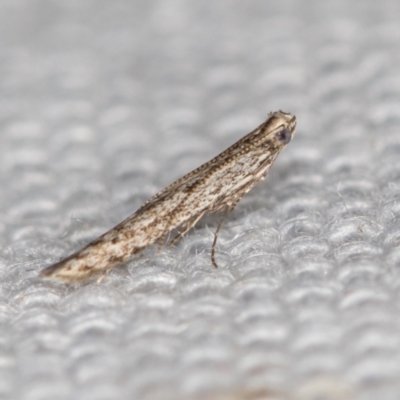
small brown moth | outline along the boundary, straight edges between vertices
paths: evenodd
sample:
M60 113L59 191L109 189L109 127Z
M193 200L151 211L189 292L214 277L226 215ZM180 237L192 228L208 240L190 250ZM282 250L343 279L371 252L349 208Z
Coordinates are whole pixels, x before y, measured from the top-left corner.
M280 152L291 140L295 132L296 124L296 116L281 111L270 113L265 122L216 157L176 181L145 202L134 214L77 252L55 264L44 269L40 274L41 278L67 282L79 281L96 274L105 274L114 267L128 260L134 255L156 242L163 241L171 231L180 228L184 230L174 240L181 237L191 229L203 215L223 210L224 214L218 226L214 239L211 256L212 263L216 268L215 251L217 238L222 222L228 211L232 211L243 196L259 182L265 178L272 164Z

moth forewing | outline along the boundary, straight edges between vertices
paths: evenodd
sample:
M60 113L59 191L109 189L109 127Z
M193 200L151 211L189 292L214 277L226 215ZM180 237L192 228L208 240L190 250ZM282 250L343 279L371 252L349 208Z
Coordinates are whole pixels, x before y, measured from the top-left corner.
M225 211L232 210L245 193L266 176L270 167L283 148L290 142L296 127L296 117L288 113L280 111L271 113L265 122L216 157L176 181L145 202L134 214L77 252L55 264L41 271L41 278L67 282L79 281L96 274L104 274L117 265L129 260L132 256L156 242L178 227L189 229L205 214L225 209ZM212 262L216 267L215 255L216 233L212 249ZM222 220L218 226L218 233Z

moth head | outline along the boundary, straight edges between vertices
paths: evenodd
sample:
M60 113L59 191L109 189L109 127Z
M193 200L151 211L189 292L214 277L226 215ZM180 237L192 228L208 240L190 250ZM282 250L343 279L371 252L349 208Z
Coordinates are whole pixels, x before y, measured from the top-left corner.
M294 135L296 127L296 117L290 113L286 113L282 111L278 111L276 112L270 113L269 117L265 124L265 129L268 133L269 139L274 141L277 146L284 146L288 144L291 140Z
M285 146L291 141L296 129L296 118L294 115L281 111L277 111L270 114L266 124L269 125L268 129L271 133L272 138L278 146Z

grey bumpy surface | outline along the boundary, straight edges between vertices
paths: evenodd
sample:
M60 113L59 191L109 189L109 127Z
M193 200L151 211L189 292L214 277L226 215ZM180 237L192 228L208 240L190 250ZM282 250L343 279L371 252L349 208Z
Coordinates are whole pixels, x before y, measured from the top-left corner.
M0 399L236 400L277 399L310 400L400 400L400 5L399 1L250 1L2 0L0 4L0 177L1 181L0 260ZM218 245L218 271L210 265L210 249L219 215L209 217L175 247L151 248L122 267L115 269L100 283L65 286L41 281L36 274L119 222L155 192L218 153L266 119L268 112L279 109L296 114L299 127L295 138L274 165L268 179L247 195L223 226Z

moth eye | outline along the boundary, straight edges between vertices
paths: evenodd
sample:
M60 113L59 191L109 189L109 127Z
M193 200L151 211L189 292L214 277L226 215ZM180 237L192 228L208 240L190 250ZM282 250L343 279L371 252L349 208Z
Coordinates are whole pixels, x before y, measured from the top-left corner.
M275 138L283 144L288 144L291 140L292 136L290 131L287 129L282 129L282 130L276 133Z

